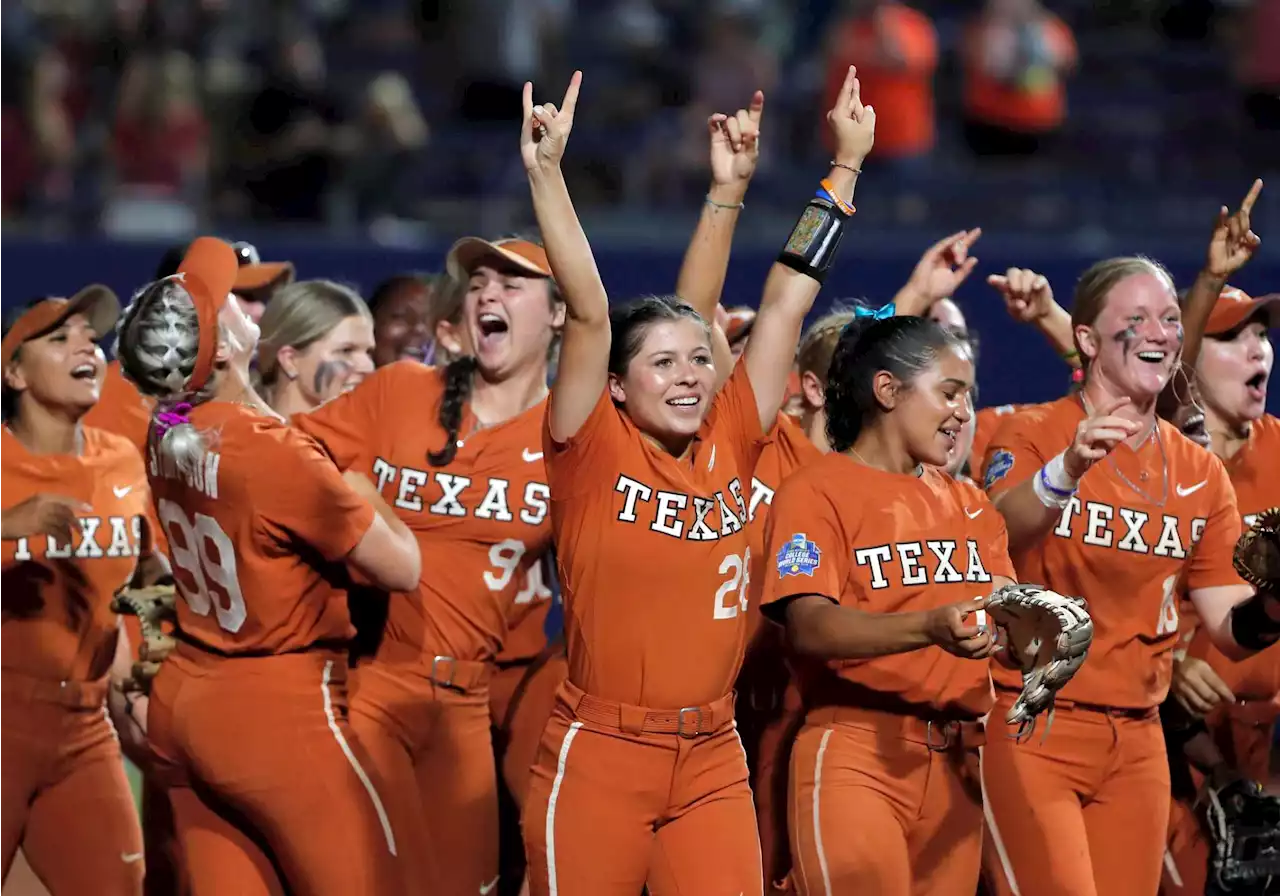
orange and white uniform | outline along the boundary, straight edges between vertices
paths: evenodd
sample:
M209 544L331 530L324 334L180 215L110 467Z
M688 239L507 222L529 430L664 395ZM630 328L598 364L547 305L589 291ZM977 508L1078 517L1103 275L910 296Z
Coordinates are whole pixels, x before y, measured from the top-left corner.
M383 800L386 791L347 723L347 645L354 631L347 610L342 561L360 542L374 522L374 509L349 487L315 442L279 421L239 404L214 402L199 405L188 415L197 430L216 434L198 470L188 477L152 452L147 467L160 521L168 535L173 572L182 599L178 604L179 642L153 683L148 719L150 740L160 758L159 772L168 783L188 881L193 894L298 892L313 894L399 894L397 843Z
M145 456L155 402L138 391L137 387L124 378L118 361L111 361L106 367L99 401L86 413L83 424L120 435L134 445L140 456Z
M897 655L805 666L800 677L807 717L792 750L790 793L792 880L799 894L846 894L973 893L979 877L982 838L981 803L966 774L966 752L981 744L981 719L993 705L987 664L931 647ZM995 577L1013 578L1003 520L980 490L929 467L918 476L886 473L860 464L844 454L830 454L809 464L782 484L768 516L769 566L764 600L766 607L794 597L816 595L865 613L919 612L991 593Z
M751 559L746 525L750 482L764 436L747 370L740 362L715 400L687 455L677 459L653 444L604 391L581 429L562 444L545 432L557 556L564 604L569 673L539 748L523 820L531 892L539 896L634 895L647 883L653 893L762 893L759 846L744 753L733 722L733 687L743 652Z
M88 427L82 428L83 450L80 455L31 454L6 426L0 433L4 508L8 509L40 493L66 495L88 504L93 510L78 514L79 529L67 545L43 535L3 542L4 603L0 675L3 805L0 813L3 835L3 874L7 876L18 846L52 893L141 894L144 869L141 833L116 734L105 712L108 678L119 636L118 617L109 609L113 594L132 581L139 558L149 551L148 490L141 457L121 437Z
M781 412L756 465L748 507L749 519L748 533L752 560L750 575L747 650L737 684L737 720L747 751L758 820L766 890L784 879L790 866L786 819L788 770L791 746L803 720L802 702L787 659L784 633L779 627L764 623L759 610L769 564L765 541L766 519L774 496L784 480L807 463L823 455L807 437L799 423Z
M991 738L984 751L982 773L989 831L986 871L996 892L1076 895L1155 892L1159 884L1169 797L1169 772L1157 709L1167 695L1179 625L1177 596L1181 581L1191 590L1242 584L1232 566L1232 552L1241 527L1234 492L1222 462L1160 419L1153 435L1136 450L1123 444L1088 471L1057 524L1033 544L1012 554L1019 579L1088 599L1095 637L1086 662L1058 697L1051 735L1018 744L1006 738ZM993 498L1028 479L1070 445L1085 413L1079 396L1071 396L1014 414L997 432L988 451L984 480ZM1021 686L1021 674L994 662L992 669L997 691L996 718L1006 714Z
M1214 647L1206 631L1184 617L1183 635L1190 638L1186 656L1206 661L1236 696L1237 703L1218 708L1205 719L1205 725L1228 765L1246 777L1266 785L1280 769L1272 768L1272 752L1277 719L1280 715L1280 649L1273 647L1242 661L1232 661ZM1260 511L1280 505L1280 479L1275 472L1280 461L1280 419L1267 415L1253 423L1248 442L1225 465L1232 482L1245 528L1251 525ZM1167 853L1161 890L1167 896L1200 896L1204 891L1210 849L1196 810L1189 799L1175 797L1171 804ZM1180 757L1170 757L1175 766L1184 761L1196 791L1202 784L1202 776Z
M464 414L456 456L445 467L432 467L427 455L439 451L448 435L437 420L445 379L443 370L404 360L379 369L354 389L291 422L317 439L341 469L367 474L418 540L422 556L422 577L417 591L391 596L388 617L373 662L359 666L351 722L383 774L395 786L392 811L422 866L414 872L427 892L470 895L491 885L498 875L498 820L497 781L490 728L489 681L507 633L508 615L551 539L550 504L542 442L545 401L502 423L480 429L468 408Z

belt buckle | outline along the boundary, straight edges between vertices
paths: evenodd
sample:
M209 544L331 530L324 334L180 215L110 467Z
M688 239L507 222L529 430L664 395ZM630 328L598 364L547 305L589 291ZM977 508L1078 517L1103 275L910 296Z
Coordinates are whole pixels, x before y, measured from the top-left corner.
M453 657L436 655L433 659L431 669L431 680L436 684L446 687L453 687L453 682L456 666L456 662ZM447 675L442 677L436 670L442 666L447 668Z
M959 732L958 722L950 721L940 721L935 724L934 720L927 721L926 738L928 750L935 752L944 752L952 746ZM939 732L941 737L941 741L935 742L934 735L935 729Z
M677 721L677 734L682 737L691 738L697 736L702 733L702 726L703 712L700 707L684 707L679 710ZM693 730L687 730L686 725L686 718L687 714L694 714Z

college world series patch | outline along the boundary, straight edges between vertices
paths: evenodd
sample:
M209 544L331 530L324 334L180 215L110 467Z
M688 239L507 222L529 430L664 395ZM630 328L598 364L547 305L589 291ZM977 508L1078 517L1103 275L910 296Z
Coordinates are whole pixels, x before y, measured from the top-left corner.
M776 556L777 569L781 577L804 575L812 577L814 571L819 567L821 552L816 543L808 539L804 533L796 533L778 552Z
M995 451L987 468L984 480L984 489L988 490L997 482L1006 476L1012 469L1014 465L1014 457L1012 453L1004 449Z

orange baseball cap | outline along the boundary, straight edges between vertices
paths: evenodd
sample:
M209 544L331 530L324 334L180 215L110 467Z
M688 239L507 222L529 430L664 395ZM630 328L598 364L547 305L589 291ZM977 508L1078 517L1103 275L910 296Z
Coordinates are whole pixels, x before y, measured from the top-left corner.
M1235 287L1227 286L1222 291L1210 314L1205 331L1206 335L1214 335L1231 331L1250 318L1260 310L1266 310L1268 328L1280 326L1280 293L1272 294L1255 299Z
M456 242L450 249L446 257L446 270L450 277L458 282L467 280L474 269L486 260L498 262L500 266L511 267L531 276L549 278L553 275L545 250L536 244L523 239L507 239L491 242L475 237L464 237Z
M105 336L114 328L120 312L120 303L115 293L109 288L99 283L84 288L70 298L50 298L37 302L25 311L16 319L3 338L2 348L3 366L7 367L22 344L51 332L71 316L78 313L84 314L99 337Z
M185 386L186 391L197 391L207 383L211 375L219 336L218 315L235 287L239 265L236 252L229 243L210 237L200 237L191 243L174 277L182 282L196 309L199 326L199 342L195 367Z
M754 326L757 312L748 306L738 306L727 311L728 320L725 332L726 338L730 345L746 339Z
M262 262L257 249L250 243L238 242L231 245L237 256L238 267L234 288L234 292L254 292L275 285L283 286L293 282L296 275L294 265L289 262Z

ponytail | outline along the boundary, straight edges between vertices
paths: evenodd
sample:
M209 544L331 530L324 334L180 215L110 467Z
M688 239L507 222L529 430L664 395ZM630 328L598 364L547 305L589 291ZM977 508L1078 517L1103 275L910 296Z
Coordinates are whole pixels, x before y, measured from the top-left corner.
M431 465L437 467L445 466L452 462L457 452L457 444L465 406L471 395L474 376L479 366L477 359L468 355L453 360L444 369L445 383L438 416L439 425L446 431L446 442L439 451L428 453L427 458Z

